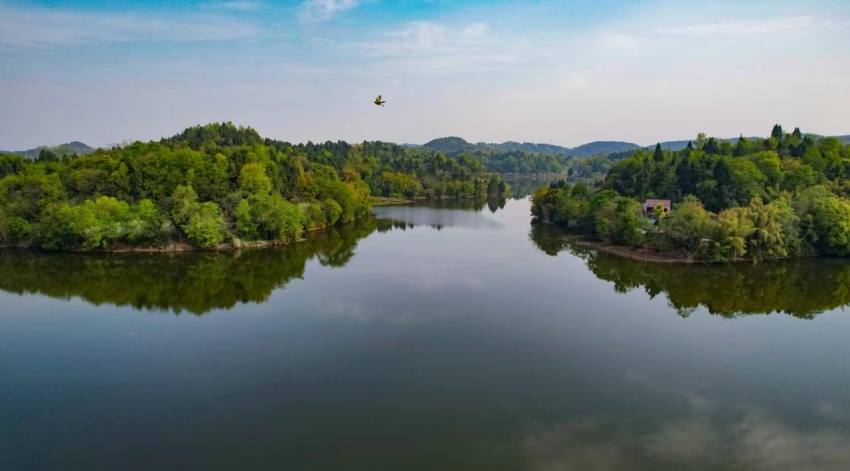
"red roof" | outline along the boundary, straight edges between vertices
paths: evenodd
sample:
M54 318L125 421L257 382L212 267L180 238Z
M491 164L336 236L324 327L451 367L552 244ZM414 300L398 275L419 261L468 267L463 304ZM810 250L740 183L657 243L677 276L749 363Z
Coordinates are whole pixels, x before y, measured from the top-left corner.
M669 211L671 208L671 200L651 199L647 199L645 205L646 210L654 209L657 205L662 204L663 208Z

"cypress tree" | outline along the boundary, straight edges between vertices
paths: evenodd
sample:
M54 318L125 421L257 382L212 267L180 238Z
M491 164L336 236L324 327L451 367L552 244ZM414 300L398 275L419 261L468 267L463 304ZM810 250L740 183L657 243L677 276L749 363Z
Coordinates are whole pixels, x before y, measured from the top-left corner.
M660 163L664 160L664 156L660 143L657 143L653 156L653 160L656 162Z
M720 150L719 145L717 141L714 137L708 138L708 140L704 148L705 154L719 154Z
M782 127L778 124L775 124L771 133L771 137L772 137L778 140L776 141L781 141L784 135L783 132Z
M750 146L750 142L745 138L741 135L738 140L734 151L734 156L739 157L745 155L749 153Z

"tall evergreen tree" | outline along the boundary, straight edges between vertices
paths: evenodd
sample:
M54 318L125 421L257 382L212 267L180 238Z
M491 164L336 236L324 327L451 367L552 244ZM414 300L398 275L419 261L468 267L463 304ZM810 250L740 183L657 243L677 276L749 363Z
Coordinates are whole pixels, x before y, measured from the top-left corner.
M653 156L653 160L658 163L663 162L664 158L664 156L660 143L657 143Z
M779 124L775 124L773 128L770 136L778 140L776 141L781 141L784 136L784 134L782 128Z
M734 151L734 156L739 157L748 154L751 146L749 141L741 135L738 140Z
M720 148L716 138L712 137L708 139L708 140L705 146L704 145L704 150L706 154L720 154Z

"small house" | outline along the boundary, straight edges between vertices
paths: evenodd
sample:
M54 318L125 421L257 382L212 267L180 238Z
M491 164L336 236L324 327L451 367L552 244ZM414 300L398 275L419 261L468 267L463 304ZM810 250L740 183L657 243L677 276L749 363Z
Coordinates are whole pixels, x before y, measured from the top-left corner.
M671 210L671 200L651 199L647 199L643 206L644 213L649 216L653 215L655 207L659 205L662 205L664 212L667 213Z

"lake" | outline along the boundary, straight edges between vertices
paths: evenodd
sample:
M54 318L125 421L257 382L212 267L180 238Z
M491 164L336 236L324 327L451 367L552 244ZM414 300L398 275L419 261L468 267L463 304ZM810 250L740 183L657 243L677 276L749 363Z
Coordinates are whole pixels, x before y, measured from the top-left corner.
M310 233L306 242L276 249L221 253L80 255L0 250L0 469L93 469L640 470L850 470L850 335L850 261L807 259L768 264L719 266L647 264L573 247L557 229L530 225L529 201L521 195L502 203L428 204L376 207L372 218L348 226Z

